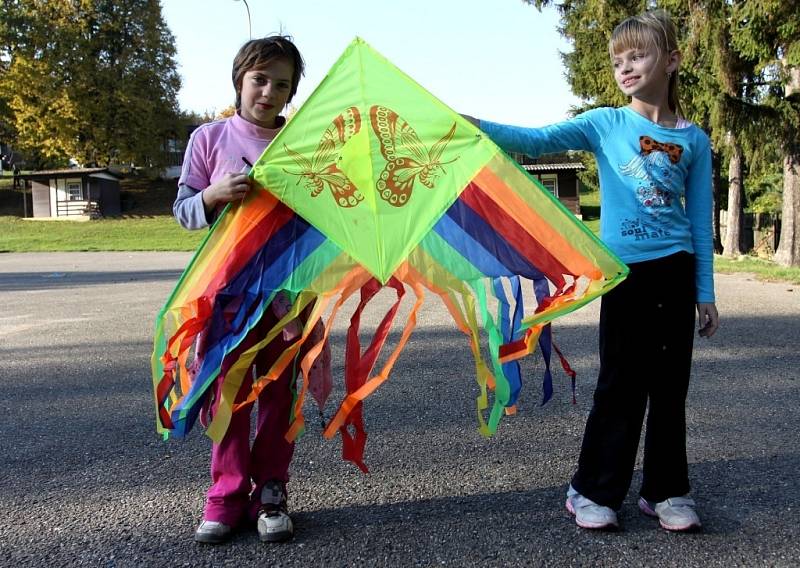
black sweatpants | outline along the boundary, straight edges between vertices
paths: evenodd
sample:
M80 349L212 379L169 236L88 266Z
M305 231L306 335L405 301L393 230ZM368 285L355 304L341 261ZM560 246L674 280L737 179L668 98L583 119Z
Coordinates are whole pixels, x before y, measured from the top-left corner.
M631 264L628 278L602 298L599 332L600 370L592 408L586 426L577 470L571 483L578 492L599 504L619 510L630 486L645 412L648 405L641 496L654 502L689 493L686 442L685 405L690 375L696 306L694 256L683 251L661 259Z

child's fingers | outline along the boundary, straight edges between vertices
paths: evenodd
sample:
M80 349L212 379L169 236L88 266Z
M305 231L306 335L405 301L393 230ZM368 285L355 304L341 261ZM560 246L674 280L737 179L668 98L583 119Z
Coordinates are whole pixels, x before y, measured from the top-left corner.
M230 187L237 187L243 185L249 186L250 180L249 176L247 174L236 172L238 173L230 173L226 174L226 181Z
M250 178L246 175L237 173L228 175L227 183L229 194L236 197L240 197L250 189Z
M701 337L708 338L712 337L715 333L716 331L716 327L709 325L702 329L698 332Z
M719 315L716 307L714 303L697 303L697 309L700 328L697 333L702 337L708 338L714 335L719 326Z
M215 199L222 203L226 203L241 199L246 195L250 188L250 180L248 176L235 173L229 173L215 185Z

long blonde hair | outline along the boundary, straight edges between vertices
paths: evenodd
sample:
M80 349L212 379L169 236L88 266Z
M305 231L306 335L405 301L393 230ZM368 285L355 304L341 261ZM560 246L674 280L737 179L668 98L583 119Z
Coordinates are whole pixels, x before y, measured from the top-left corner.
M668 13L662 10L652 10L626 19L616 26L609 42L609 53L612 58L617 54L628 49L647 48L654 47L659 53L659 59L666 58L672 51L678 51L677 34L675 27ZM668 106L677 115L683 117L684 115L678 96L678 75L677 70L670 74L668 88Z

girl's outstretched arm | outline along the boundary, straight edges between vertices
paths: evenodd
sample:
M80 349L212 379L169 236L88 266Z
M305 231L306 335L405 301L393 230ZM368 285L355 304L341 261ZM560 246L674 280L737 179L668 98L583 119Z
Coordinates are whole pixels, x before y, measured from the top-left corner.
M562 152L568 150L583 150L595 153L602 144L603 139L612 119L604 109L594 109L568 120L542 127L532 128L509 125L480 120L468 115L461 115L467 120L481 129L498 145L507 152L519 152L535 158L543 154Z
M461 114L461 116L475 126L479 128L480 128L480 120L476 118L469 115L463 114Z

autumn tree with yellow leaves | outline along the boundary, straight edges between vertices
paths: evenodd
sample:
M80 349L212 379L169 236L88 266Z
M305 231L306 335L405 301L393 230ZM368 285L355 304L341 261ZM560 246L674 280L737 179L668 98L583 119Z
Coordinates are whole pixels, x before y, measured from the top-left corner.
M33 166L59 166L72 158L83 164L106 165L114 163L130 163L152 166L162 162L164 144L178 129L177 95L180 85L175 59L174 39L163 19L159 0L0 0L0 139L26 155Z

